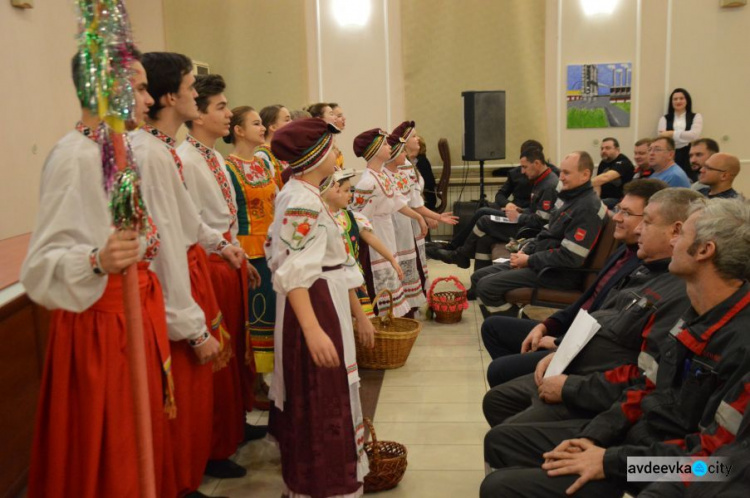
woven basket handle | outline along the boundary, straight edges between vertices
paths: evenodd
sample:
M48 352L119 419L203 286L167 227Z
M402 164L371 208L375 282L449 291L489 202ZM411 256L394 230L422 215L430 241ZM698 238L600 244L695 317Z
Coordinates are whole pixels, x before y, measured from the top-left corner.
M365 425L369 430L370 436L372 442L373 456L372 460L374 461L380 459L380 451L378 443L377 445L378 439L374 427L371 421L368 417L364 417L363 421Z
M454 283L458 290L463 292L467 290L466 289L457 277L453 276L443 277L435 279L432 284L429 290L428 294L428 298L431 302L434 294L434 290L436 286L439 282L446 281L450 281Z
M387 288L380 291L376 296L374 300L375 306L379 301L382 295L387 293L389 299L390 305L385 316L379 316L381 324L386 324L391 322L394 317L393 312L393 296L391 291Z

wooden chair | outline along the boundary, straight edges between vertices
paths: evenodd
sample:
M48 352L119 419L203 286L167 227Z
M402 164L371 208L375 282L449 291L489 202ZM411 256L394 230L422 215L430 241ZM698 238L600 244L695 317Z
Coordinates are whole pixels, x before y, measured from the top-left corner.
M577 290L559 290L540 287L514 289L506 293L505 298L506 302L517 304L520 308L518 316L522 317L524 306L531 305L562 309L575 302L589 286L595 282L597 275L607 260L616 250L618 243L613 237L615 224L608 215L597 243L582 268L565 270L585 274L582 284ZM540 277L549 271L557 269L550 267L546 267L539 272Z
M448 202L448 187L450 179L452 162L451 161L450 148L446 138L441 138L438 142L438 149L443 165L441 175L436 188L436 196L440 202L435 208L436 213L443 213L446 209Z

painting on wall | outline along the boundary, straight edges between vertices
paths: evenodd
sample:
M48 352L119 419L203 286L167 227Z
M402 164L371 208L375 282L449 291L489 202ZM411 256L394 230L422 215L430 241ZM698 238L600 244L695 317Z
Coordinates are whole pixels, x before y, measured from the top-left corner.
M632 63L621 63L589 64L569 65L567 69L567 85L566 89L567 105L567 129L591 128L630 127L630 122Z

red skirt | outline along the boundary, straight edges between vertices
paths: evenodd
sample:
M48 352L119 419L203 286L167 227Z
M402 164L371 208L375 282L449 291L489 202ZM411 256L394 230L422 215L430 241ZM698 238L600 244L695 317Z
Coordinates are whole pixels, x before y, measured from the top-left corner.
M49 341L37 413L28 488L28 497L138 497L138 457L135 435L135 423L122 294L122 277L110 274L104 295L92 307L79 314L58 309L52 312ZM154 448L155 473L158 496L175 496L171 451L164 393L169 391L169 349L163 297L157 276L146 269L148 264L139 264L139 280Z
M269 431L278 442L281 451L282 473L284 481L291 491L317 498L354 493L363 485L357 481L357 456L350 402L348 377L344 361L344 350L340 324L326 280L318 279L309 289L311 300L314 304L314 312L322 328L332 341L341 360L338 368L320 368L314 364L295 313L287 300L285 308L282 352L286 400L282 412L272 403L270 412Z
M187 341L171 342L175 388L175 396L179 403L178 417L170 422L170 433L174 448L174 465L177 487L180 496L197 489L201 484L205 467L211 452L214 409L212 401L214 394L213 370L217 370L226 365L231 347L225 339L226 332L209 276L209 267L205 251L195 244L187 252L192 296L205 313L208 330L221 342L224 347L219 359L211 364L200 365L192 348Z
M244 357L238 356L239 352L230 358L227 367L214 373L214 411L211 459L222 460L229 458L235 451L244 438L245 411L240 370L250 371L249 367L245 366ZM216 254L211 254L209 258L211 281L233 346L245 342L247 307L247 293L242 290L247 288L247 279L242 277L243 272L246 276L246 266L238 270L233 269L223 258Z

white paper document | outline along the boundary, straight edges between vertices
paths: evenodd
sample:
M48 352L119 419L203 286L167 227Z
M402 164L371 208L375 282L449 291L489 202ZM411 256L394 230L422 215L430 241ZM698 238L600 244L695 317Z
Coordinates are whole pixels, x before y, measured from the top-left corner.
M501 257L494 260L493 259L493 263L498 264L508 263L510 260L509 258L505 258Z
M585 310L581 309L570 326L547 369L544 376L545 378L562 374L575 357L581 351L600 328L600 324Z
M508 218L504 216L492 215L490 217L493 222L503 223L510 224L516 224L518 223L517 219L516 221L512 221Z

